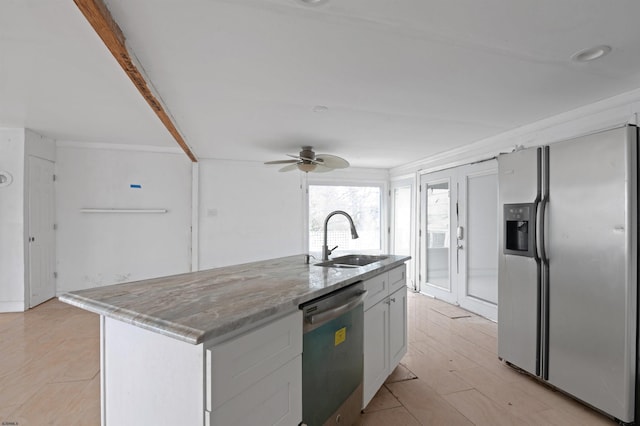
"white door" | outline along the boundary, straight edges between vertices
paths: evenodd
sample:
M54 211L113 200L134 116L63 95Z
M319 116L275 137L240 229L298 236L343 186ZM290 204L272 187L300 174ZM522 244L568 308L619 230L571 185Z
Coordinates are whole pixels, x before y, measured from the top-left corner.
M461 307L497 322L498 282L498 192L497 165L495 161L488 161L482 163L461 167L458 174L458 212L461 237L458 242L458 302Z
M28 272L29 306L33 307L55 296L55 233L54 229L55 213L54 190L54 163L30 155L28 159L29 175L29 194L28 198L29 234L28 238L29 250Z
M416 256L412 253L413 241L413 224L414 220L413 211L413 179L405 179L407 180L396 181L391 183L391 204L390 253L401 255L413 256L407 263L407 268L408 276L405 284L412 289L416 290L416 285L414 277L414 263L413 258Z
M421 179L420 242L420 291L437 298L462 307L492 320L497 320L498 212L498 199L497 165L495 160L423 175Z
M455 211L455 201L457 197L457 190L455 182L455 171L451 170L433 173L422 176L420 185L421 203L420 255L421 265L419 277L420 291L450 303L457 303L457 290L455 270L455 251L450 250L455 247L455 232L450 232L458 226Z

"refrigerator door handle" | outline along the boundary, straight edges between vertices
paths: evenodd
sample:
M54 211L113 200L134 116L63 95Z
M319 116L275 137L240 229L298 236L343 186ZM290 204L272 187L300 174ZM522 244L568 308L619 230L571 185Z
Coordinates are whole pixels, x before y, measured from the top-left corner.
M543 149L539 147L536 152L537 168L537 193L534 202L535 214L534 218L535 222L534 250L533 250L535 262L540 266L541 256L540 249L542 242L542 238L540 232L542 228L541 223L545 218L541 215L541 209L542 177L543 170L542 165L543 158L542 157Z
M549 264L546 252L545 231L545 221L546 207L548 203L548 198L546 193L539 204L540 208L538 209L539 211L537 228L538 238L538 245L537 243L540 258L545 265Z
M541 342L542 350L540 355L542 362L542 373L541 377L547 381L549 377L549 298L550 294L549 265L549 260L546 248L546 212L549 201L550 159L550 150L549 146L545 146L543 152L542 196L540 211L540 254L542 266L541 313L541 331L542 335Z
M546 243L545 238L546 232L545 228L546 218L546 210L549 200L549 165L550 163L549 146L545 146L543 152L543 166L541 175L542 179L542 196L540 206L540 220L539 224L540 246L540 257L544 265L548 267L548 259L546 251Z
M541 260L541 256L540 249L542 241L540 232L542 228L541 227L541 207L540 209L541 203L537 197L534 203L535 213L534 219L535 221L535 227L534 250L534 257L535 261L539 264Z

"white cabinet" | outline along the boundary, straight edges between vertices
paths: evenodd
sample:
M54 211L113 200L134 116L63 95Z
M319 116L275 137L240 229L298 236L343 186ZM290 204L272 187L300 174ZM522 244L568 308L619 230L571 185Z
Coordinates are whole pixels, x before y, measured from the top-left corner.
M302 419L302 366L301 362L302 346L302 312L297 312L224 342L217 344L206 350L205 417L205 425L289 425L298 424Z
M381 301L364 312L364 365L363 388L363 409L367 405L370 400L389 375L389 308L385 301Z
M212 412L205 411L205 426L228 425L262 425L285 426L298 425L302 419L302 403L301 399L302 389L302 358L300 354L277 370L249 386L242 392L223 404Z
M398 364L407 351L407 298L405 265L366 281L364 284L369 293L364 303L365 308L364 317L364 357L363 400L362 408L365 408L389 375ZM381 288L387 289L385 293L381 295Z
M113 319L102 317L101 325L102 333L102 404L104 408L102 422L104 426L118 425L173 424L222 426L227 425L274 425L285 426L298 425L302 420L302 311L296 311L291 314L271 321L267 319L261 324L227 339L221 338L196 345L184 342Z
M389 373L391 373L403 358L407 351L407 289L404 287L392 294L389 298L389 350L390 366Z

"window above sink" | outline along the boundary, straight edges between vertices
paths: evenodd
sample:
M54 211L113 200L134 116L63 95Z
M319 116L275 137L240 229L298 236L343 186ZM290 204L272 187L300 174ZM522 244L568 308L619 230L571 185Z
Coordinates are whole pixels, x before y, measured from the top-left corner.
M320 251L323 244L323 227L326 216L331 212L337 210L346 211L353 219L359 235L359 239L352 239L348 221L344 218L335 217L328 225L328 247L340 246L334 253L344 252L377 253L382 252L382 195L385 191L381 185L365 185L309 184L308 201L309 209L308 228L309 251L314 252Z

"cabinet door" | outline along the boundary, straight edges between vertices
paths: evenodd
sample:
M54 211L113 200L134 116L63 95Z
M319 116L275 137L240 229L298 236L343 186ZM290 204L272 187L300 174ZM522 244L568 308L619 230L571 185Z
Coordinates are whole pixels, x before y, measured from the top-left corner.
M250 388L261 379L277 370L302 352L302 311L296 311L294 313L248 332L238 337L216 345L206 351L206 409L212 411L243 391Z
M390 363L389 367L391 372L397 366L407 351L407 289L405 287L392 294L389 298L389 347Z
M298 425L302 419L302 391L301 387L302 379L302 357L299 355L277 370L225 403L213 412L205 412L205 423L212 426L225 425L258 425L281 426Z
M385 300L373 306L364 313L364 363L363 392L363 409L368 404L388 376L389 372L389 344L388 340L389 332L389 308Z

